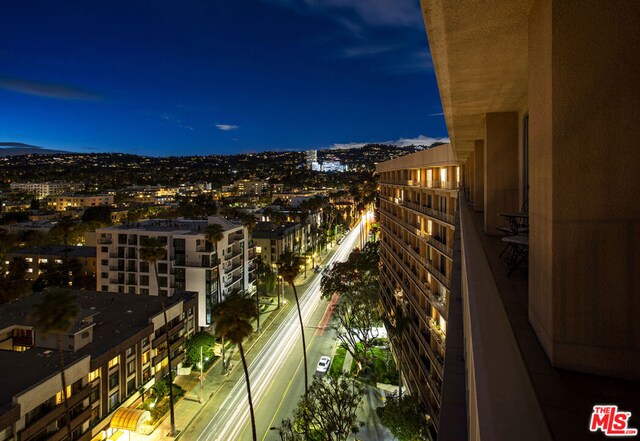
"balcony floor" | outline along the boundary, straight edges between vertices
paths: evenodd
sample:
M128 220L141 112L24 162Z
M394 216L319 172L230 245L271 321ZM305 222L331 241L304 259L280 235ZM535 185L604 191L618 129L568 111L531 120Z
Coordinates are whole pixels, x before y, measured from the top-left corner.
M551 365L528 320L528 286L526 265L522 266L507 277L508 270L505 263L499 256L504 246L500 236L488 236L483 231L483 213L472 212L473 220L500 294L504 308L514 333L515 337L550 431L556 440L604 439L602 432L593 433L589 432L589 423L593 406L597 404L617 404L620 410L632 412L629 427L640 428L640 383L555 368ZM461 204L467 203L462 199Z

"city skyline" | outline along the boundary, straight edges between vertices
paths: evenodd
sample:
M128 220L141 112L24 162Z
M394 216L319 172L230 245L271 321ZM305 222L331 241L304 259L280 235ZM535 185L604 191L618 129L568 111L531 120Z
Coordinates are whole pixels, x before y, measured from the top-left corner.
M165 3L110 3L108 8L73 2L63 6L39 3L9 5L0 21L4 36L0 41L0 106L5 117L0 124L0 141L25 143L52 149L80 152L118 152L157 156L184 154L227 154L290 149L300 150L369 143L427 144L448 137L418 2L381 0L366 7L354 1L308 2L265 0L242 4L209 5L199 1L186 7Z

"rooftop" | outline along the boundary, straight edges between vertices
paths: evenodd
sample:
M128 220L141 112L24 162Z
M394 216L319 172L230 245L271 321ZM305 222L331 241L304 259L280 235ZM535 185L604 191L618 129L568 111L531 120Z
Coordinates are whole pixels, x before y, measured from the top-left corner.
M219 216L212 216L205 220L179 219L152 219L135 222L129 222L101 229L101 231L125 231L136 230L152 232L171 232L175 234L202 234L209 224L218 224L222 226L225 231L239 228L242 224L236 223Z
M278 226L272 222L258 222L252 232L252 236L254 239L273 238L280 238L284 236L293 232L299 224L291 222L286 222Z
M95 359L144 329L151 323L150 319L162 312L160 298L156 296L141 296L119 293L88 291L73 291L77 296L81 309L71 332L75 332L86 325L83 320L93 315L93 341L76 352L65 351L65 360L67 365L86 356ZM0 365L9 367L21 375L0 375L0 406L10 402L13 396L59 372L57 366L57 356L54 351L42 348L32 348L23 352L0 350ZM30 315L34 308L42 299L44 293L34 293L34 295L0 306L0 329L18 325L33 326L33 321ZM188 301L193 298L194 292L178 292L169 299L168 307L180 301Z
M9 254L25 255L48 256L63 256L66 248L69 257L81 257L83 258L96 257L96 247L88 246L69 246L65 247L64 245L46 245L42 246L37 246L15 250Z

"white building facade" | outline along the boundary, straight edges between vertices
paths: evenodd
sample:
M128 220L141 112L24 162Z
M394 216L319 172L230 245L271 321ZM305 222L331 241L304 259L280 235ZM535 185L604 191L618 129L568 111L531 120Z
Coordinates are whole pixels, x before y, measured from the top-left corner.
M124 292L134 295L157 295L161 291L171 297L175 291L194 291L198 293L199 327L211 326L211 312L213 305L235 292L249 294L253 292L254 268L253 261L255 254L253 246L249 243L248 228L218 216L213 216L205 220L164 219L145 221L97 229L97 265L96 278L98 291ZM153 266L140 258L140 250L149 238L158 238L166 247L166 256L157 262L158 275L157 279ZM220 224L223 228L223 238L217 244L207 241L206 229L209 224ZM219 280L222 286L218 292Z

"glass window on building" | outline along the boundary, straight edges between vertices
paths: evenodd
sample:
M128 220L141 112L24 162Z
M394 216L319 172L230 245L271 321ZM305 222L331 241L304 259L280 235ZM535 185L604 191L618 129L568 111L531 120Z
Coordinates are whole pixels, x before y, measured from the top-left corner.
M92 404L98 401L100 397L100 388L98 387L96 387L92 389L90 396L90 403Z
M109 389L113 389L119 385L119 374L117 371L109 376Z
M118 406L119 402L119 393L117 390L116 392L109 396L109 409L110 413L112 411Z
M130 362L129 362L127 366L127 374L130 375L134 374L135 372L135 360Z
M8 440L13 438L13 425L11 425L2 430L0 430L0 441L3 441Z
M126 357L129 357L133 355L134 353L134 346L130 346L132 347L127 348L126 353Z
M97 369L89 373L88 378L88 382L90 383L94 381L96 379L100 377L100 368Z
M120 356L119 355L110 360L108 364L108 368L111 368L117 365L118 365Z
M129 396L136 392L136 385L135 378L133 378L127 382L127 396Z

